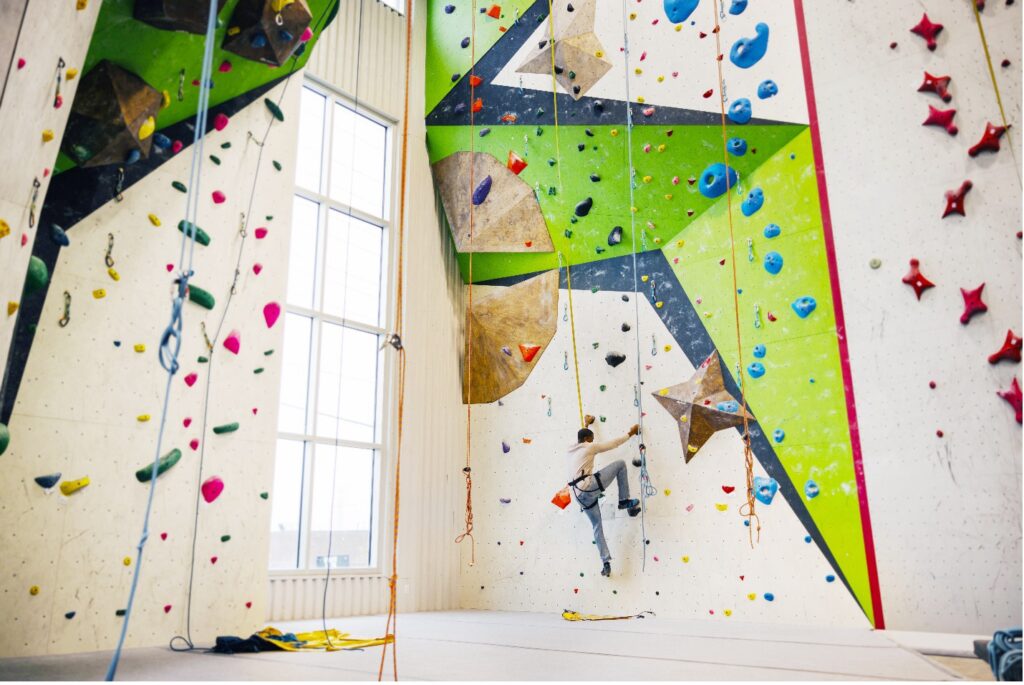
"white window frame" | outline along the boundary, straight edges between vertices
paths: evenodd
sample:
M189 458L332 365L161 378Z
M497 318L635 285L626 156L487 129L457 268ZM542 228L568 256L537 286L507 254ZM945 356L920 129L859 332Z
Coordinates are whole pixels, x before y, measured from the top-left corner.
M374 326L285 302L285 312L311 318L309 377L307 387L305 433L276 431L276 438L304 443L302 486L302 510L300 515L298 549L300 568L268 569L272 578L322 576L327 569L310 566L319 550L311 550L309 543L313 501L312 484L316 476L315 445L368 449L374 451L373 501L371 515L370 561L366 567L331 567L331 576L383 576L384 569L390 565L390 546L381 544L391 527L381 525L391 510L389 473L392 460L389 447L394 433L391 417L394 402L395 358L386 349L378 359L376 400L378 411L374 442L329 438L316 435L316 407L322 350L322 322L376 335L382 341L393 323L394 272L397 246L393 244L391 226L396 210L397 185L394 181L398 165L399 151L395 139L398 122L393 118L360 102L337 88L307 73L301 85L325 97L322 165L320 187L316 191L294 184L293 196L318 203L315 290L314 304L322 306L324 290L324 256L323 243L330 211L335 210L359 220L381 227L385 249L382 255L380 296L382 307L379 319L384 325ZM386 171L383 212L387 217L374 216L330 197L323 192L330 187L330 155L333 149L334 104L339 104L387 128Z

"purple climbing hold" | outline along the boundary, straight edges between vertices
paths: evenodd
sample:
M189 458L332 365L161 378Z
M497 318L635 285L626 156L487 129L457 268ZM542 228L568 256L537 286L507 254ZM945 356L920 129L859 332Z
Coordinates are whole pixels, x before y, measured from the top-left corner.
M449 4L444 7L444 12L447 14L452 14L455 10L456 9L454 5L450 4Z
M507 442L503 441L502 440L501 447L502 445L502 450L504 454L508 454L511 450L510 446Z
M470 43L470 37L466 37L462 39L461 44L461 48L465 48L469 47Z
M481 181L472 194L472 204L479 207L487 198L492 186L492 178L489 174Z

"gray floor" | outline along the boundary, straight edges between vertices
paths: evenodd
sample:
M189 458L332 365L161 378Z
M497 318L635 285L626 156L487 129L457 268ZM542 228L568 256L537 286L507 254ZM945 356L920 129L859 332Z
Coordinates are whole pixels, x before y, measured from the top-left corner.
M870 630L748 624L730 621L695 621L654 618L598 623L569 623L556 614L460 611L400 615L398 629L399 678L405 680L866 680L958 680L958 674ZM198 652L176 654L165 648L130 649L123 655L118 680L376 680L380 647L358 652L314 653L264 653L233 656L215 655ZM101 680L110 653L98 653L0 660L0 680ZM329 620L329 626L361 638L381 634L384 623L380 616ZM318 621L276 625L285 630L318 629Z

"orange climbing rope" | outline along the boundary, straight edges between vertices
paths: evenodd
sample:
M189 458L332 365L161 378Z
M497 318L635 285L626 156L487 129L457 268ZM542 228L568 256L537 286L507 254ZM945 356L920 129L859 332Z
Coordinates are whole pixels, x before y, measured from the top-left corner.
M466 396L466 464L463 469L466 489L465 522L464 531L454 539L457 545L467 538L471 541L471 566L475 564L475 541L473 536L472 486L471 463L472 437L472 353L473 349L472 334L473 320L472 316L473 302L473 249L474 227L474 205L472 198L474 191L475 151L475 90L474 79L469 80L470 90L470 164L468 193L470 198L469 211L468 272L468 297L466 319L466 359L465 374ZM477 2L473 0L471 11L471 75L475 67L475 37Z
M406 215L407 161L409 118L409 98L410 86L413 1L406 0L406 43L404 101L402 123L399 214L397 232L397 264L394 324L394 336L392 340L397 339L398 370L397 431L396 439L391 562L391 574L389 578L389 605L385 636L378 673L378 681L382 681L390 637L392 657L393 680L397 681L397 557L400 511L400 478L406 371L406 358L403 340L404 286L404 236Z
M746 518L749 524L752 518L756 523L758 542L761 528L759 518L756 512L753 481L753 463L743 369L743 359L739 309L737 266L731 195L732 189L729 184L729 160L727 144L728 135L727 131L725 101L723 96L724 84L719 16L719 0L713 0L712 5L713 12L717 70L721 116L721 123L723 154L726 170L725 176L726 184L727 210L730 240L732 276L738 367L737 374L742 410L744 455L746 475L746 502L740 508L740 515ZM754 525L748 525L751 546L753 547Z

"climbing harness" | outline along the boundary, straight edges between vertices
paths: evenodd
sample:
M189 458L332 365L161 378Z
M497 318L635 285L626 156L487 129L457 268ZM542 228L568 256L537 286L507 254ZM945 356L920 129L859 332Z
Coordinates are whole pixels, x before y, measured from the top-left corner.
M582 475L567 484L573 491L576 496L577 501L581 507L581 511L586 511L598 505L601 496L596 498L590 505L584 506L580 501L580 493L604 492L606 487L602 482L599 471L594 473ZM585 489L578 487L579 483L592 476L595 480L597 485L597 489Z

